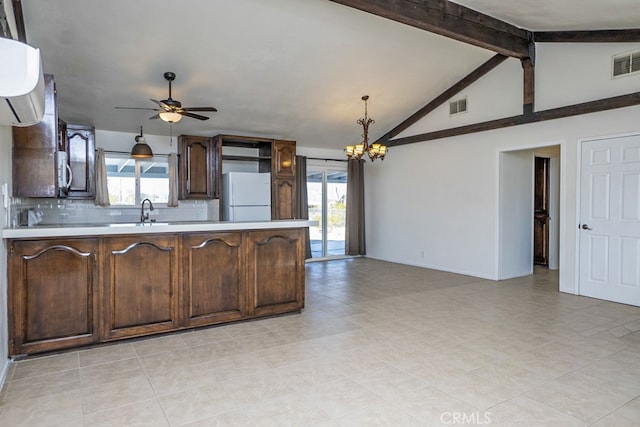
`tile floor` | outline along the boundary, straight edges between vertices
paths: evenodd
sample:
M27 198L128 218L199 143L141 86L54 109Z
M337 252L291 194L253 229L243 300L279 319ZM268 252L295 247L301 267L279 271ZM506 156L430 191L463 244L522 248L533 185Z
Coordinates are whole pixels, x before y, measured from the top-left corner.
M427 426L450 425L528 426L638 426L640 417L640 308L558 293L557 274L540 268L533 276L498 282L362 258L307 264L307 306L303 313L198 330L12 362L0 400L0 426L8 426L354 426Z

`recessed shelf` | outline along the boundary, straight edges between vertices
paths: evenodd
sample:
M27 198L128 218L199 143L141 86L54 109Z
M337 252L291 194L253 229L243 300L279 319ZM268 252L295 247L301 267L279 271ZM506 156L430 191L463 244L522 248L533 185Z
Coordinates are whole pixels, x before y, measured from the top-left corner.
M253 162L263 160L271 160L271 156L252 156L230 155L222 155L222 160L237 161L251 161Z

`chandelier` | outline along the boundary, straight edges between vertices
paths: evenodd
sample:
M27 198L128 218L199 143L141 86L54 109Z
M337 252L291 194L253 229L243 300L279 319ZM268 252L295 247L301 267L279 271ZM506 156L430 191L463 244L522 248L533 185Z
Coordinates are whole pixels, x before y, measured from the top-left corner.
M376 143L369 145L368 132L369 125L375 123L375 121L369 118L367 114L367 102L369 98L369 95L365 95L361 98L365 103L365 114L364 118L360 118L357 123L363 126L362 142L360 144L347 146L345 150L348 159L359 159L366 153L372 161L379 158L383 161L387 151L386 145L380 143Z

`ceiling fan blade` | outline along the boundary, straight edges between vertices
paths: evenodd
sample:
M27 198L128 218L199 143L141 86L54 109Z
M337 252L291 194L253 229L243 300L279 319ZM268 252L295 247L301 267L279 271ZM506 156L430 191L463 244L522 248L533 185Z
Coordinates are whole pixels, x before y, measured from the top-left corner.
M154 111L158 111L158 109L149 108L137 107L120 107L116 106L115 109L120 109L137 110L141 110Z
M149 118L151 120L160 118L159 114L155 114L155 115Z
M182 110L185 111L204 111L215 112L219 111L215 108L213 107L183 107Z
M164 110L167 111L171 111L171 107L163 102L164 101L153 100L155 99L150 99L151 101L155 103L159 106Z
M187 112L183 110L184 111L176 111L180 114L184 116L189 117L200 120L207 120L210 118L205 116L204 116Z

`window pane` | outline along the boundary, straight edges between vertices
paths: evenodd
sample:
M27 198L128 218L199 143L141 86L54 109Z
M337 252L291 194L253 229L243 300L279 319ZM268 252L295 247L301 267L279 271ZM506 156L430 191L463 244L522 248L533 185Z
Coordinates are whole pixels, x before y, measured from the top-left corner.
M148 198L153 202L166 203L168 200L169 185L168 170L168 164L167 159L155 159L139 160L140 170L140 196L141 200Z
M115 177L108 176L107 181L108 190L109 194L109 198L111 205L136 205L135 196L135 177L121 177L113 176Z
M105 156L107 172L107 183L111 205L138 205L143 199L148 198L153 202L166 203L168 199L169 184L168 175L168 162L166 158L139 159L133 159L124 154L116 154L110 153ZM136 198L136 176L139 176L139 194ZM138 168L140 173L135 173Z
M327 241L326 256L336 256L345 254L346 209L347 172L341 172L327 171Z
M107 171L107 183L110 203L113 205L136 205L135 194L135 161L123 155L106 154L105 160Z
M321 257L324 255L323 240L323 211L322 207L323 171L307 170L308 211L309 219L313 221L317 221L318 225L309 227L310 237L313 257Z

